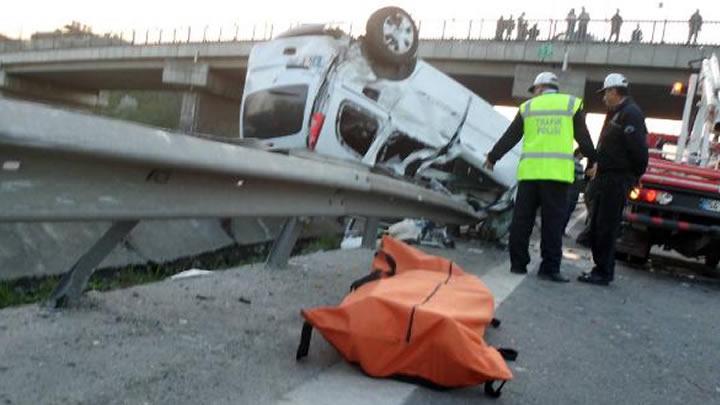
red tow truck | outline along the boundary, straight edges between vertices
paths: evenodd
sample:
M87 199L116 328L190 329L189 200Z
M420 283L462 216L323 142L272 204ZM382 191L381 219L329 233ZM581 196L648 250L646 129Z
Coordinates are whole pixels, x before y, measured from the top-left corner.
M630 191L621 234L617 244L617 258L638 264L647 262L651 246L658 245L668 250L674 250L686 257L698 258L703 257L707 267L714 270L720 260L720 146L717 142L720 134L720 76L717 57L703 59L699 74L691 75L687 88L687 96L683 118L683 127L680 136L651 133L648 137L650 159L647 171L642 177L638 186ZM695 115L691 126L690 118Z

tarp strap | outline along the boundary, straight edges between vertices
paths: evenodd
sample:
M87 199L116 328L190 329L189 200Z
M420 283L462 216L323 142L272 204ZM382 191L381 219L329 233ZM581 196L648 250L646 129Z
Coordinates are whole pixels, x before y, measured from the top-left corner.
M380 279L382 275L382 271L376 270L371 273L354 281L350 287L350 291L353 291L359 288L366 283Z
M518 356L518 352L516 350L509 348L497 348L497 351L500 353L504 360L509 361L514 361L516 360Z
M492 381L487 381L484 385L484 393L492 398L499 398L501 395L501 391L507 381L502 381L502 382L497 388L493 388L493 384L496 380L490 380Z
M381 278L385 272L379 269L377 269L369 274L355 281L351 284L350 291L353 291L365 284L369 282L377 280ZM389 271L387 273L388 276L395 276L397 266L396 261L390 254L383 250L379 250L375 252L375 256L383 255L383 256L389 267Z
M389 274L390 276L395 275L397 266L396 261L392 255L391 255L387 252L383 250L379 250L374 254L377 256L381 254L383 255L388 264L390 268Z
M313 326L308 322L304 322L302 329L300 341L296 356L296 360L300 360L308 355Z

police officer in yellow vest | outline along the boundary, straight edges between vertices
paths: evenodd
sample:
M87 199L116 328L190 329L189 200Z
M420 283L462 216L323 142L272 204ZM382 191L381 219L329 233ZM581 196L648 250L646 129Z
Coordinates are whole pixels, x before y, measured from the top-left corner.
M564 219L568 205L568 187L574 180L574 141L578 144L581 153L589 160L588 167L593 168L598 157L586 126L582 100L575 96L559 93L558 76L548 71L538 75L529 90L534 96L521 105L516 117L488 155L485 167L492 170L496 162L523 140L521 157L518 169L518 187L510 233L509 245L511 266L511 272L521 274L527 273L526 267L530 261L528 249L538 207L541 208L542 222L541 245L542 262L538 271L538 278L558 282L569 282L560 272Z

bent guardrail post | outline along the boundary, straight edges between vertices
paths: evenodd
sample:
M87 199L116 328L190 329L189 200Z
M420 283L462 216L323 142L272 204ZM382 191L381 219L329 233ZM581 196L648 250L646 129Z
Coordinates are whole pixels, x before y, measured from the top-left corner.
M270 269L281 269L287 267L288 261L295 245L300 235L302 228L302 224L298 217L290 217L285 222L278 236L274 242L266 262L266 267Z
M377 234L377 230L379 225L379 219L376 217L367 217L365 223L361 247L369 249L376 249Z
M47 301L48 306L54 308L66 307L77 302L84 290L95 269L120 242L132 231L139 221L135 220L128 221L120 221L113 223L105 233L72 267L62 278L60 282Z

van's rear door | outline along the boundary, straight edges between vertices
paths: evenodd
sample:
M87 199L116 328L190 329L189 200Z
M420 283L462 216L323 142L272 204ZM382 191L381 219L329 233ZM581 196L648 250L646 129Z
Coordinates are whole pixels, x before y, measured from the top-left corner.
M310 123L310 116L313 102L329 66L336 54L335 38L327 36L304 36L279 39L255 46L250 54L241 110L240 125L242 138L257 138L266 142L267 146L273 149L287 149L301 147L305 145Z

